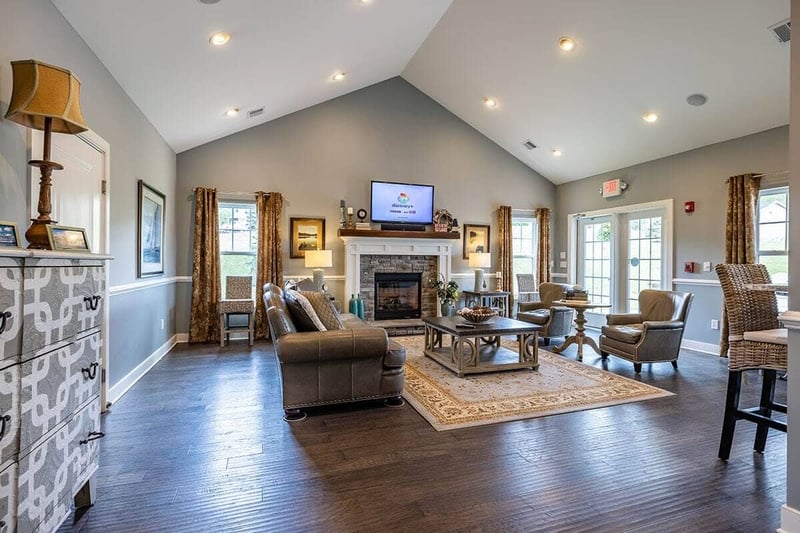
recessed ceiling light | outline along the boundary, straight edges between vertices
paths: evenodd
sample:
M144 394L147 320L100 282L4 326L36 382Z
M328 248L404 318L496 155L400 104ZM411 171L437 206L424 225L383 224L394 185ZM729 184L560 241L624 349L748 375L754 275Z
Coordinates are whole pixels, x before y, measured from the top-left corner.
M363 4L367 4L371 3L371 0L360 0L360 3Z
M231 108L226 111L225 114L228 117L233 117L237 116L240 110L238 109L240 108Z
M565 51L570 51L574 49L575 43L573 39L569 37L564 36L559 39L558 43L560 48Z
M694 106L701 106L705 104L708 98L704 95L699 93L695 93L697 94L692 94L687 97L687 104Z
M332 76L333 81L340 81L344 80L347 74L348 73L342 72L338 72Z
M490 97L486 97L482 99L486 107L491 109L496 107L497 103L496 99Z
M558 149L553 149L552 151L552 155L557 158L560 158L562 155L562 151Z
M228 32L221 31L222 32L217 32L211 35L209 39L210 44L217 46L222 46L228 43L232 36Z
M645 122L652 123L656 122L659 118L658 114L654 112L646 112L642 117Z
M201 3L209 5L218 3L221 0L197 0Z

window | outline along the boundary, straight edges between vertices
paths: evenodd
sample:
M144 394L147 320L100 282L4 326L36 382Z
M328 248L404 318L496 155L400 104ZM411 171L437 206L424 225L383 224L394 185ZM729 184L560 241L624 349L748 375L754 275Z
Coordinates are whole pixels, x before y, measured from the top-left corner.
M520 292L517 283L516 274L536 274L537 232L536 219L529 216L512 216L512 235L513 267L514 277L513 284L515 293Z
M252 276L254 288L257 264L257 251L258 241L256 208L254 203L234 202L219 202L219 226L220 262L222 297L225 298L225 280L227 276Z
M788 238L789 224L789 192L788 187L761 190L759 194L757 221L757 245L758 263L766 265L773 283L788 283L788 266L789 242Z

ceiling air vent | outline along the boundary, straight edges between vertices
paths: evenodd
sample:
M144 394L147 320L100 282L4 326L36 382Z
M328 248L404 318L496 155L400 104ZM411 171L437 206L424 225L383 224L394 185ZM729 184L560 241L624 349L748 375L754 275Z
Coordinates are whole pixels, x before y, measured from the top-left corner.
M786 43L790 41L791 37L791 23L789 19L787 19L768 28L773 36L774 36L779 43Z
M248 111L248 118L254 118L259 116L263 114L264 112L264 107L259 108Z
M528 150L532 150L536 148L536 145L530 140L526 140L522 142L522 145L528 149Z

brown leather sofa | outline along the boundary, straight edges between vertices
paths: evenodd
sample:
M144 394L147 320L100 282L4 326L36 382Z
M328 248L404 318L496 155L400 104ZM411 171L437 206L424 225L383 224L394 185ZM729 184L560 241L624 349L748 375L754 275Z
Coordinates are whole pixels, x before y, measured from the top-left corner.
M633 362L635 372L640 374L643 362L671 362L676 369L683 334L693 294L681 292L647 289L639 293L639 313L607 315L607 325L603 326L599 346L603 360L610 354L615 355Z
M403 346L388 337L384 329L369 326L352 314L341 314L344 330L315 331L299 332L288 308L281 287L268 283L264 287L264 299L271 335L277 358L281 380L283 404L286 421L302 420L306 416L302 409L308 407L386 398L386 405L398 406L403 404L404 367L406 352Z
M564 298L567 291L572 289L574 285L557 283L543 282L538 287L540 302L518 302L517 320L523 321L542 326L538 337L544 339L544 344L549 345L551 337L566 337L570 332L573 324L574 310L570 308L561 306L554 306L553 302Z

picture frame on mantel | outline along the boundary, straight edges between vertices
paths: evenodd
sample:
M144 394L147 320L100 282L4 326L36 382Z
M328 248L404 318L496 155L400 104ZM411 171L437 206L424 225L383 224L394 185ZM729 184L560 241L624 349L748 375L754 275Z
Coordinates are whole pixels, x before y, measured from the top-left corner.
M80 227L72 227L49 224L46 227L50 249L58 251L81 252L91 252L85 229Z
M306 250L323 250L325 247L325 217L290 217L290 258L304 258Z
M464 224L463 229L463 259L469 259L469 254L479 252L486 253L490 253L490 225L486 225Z
M15 223L8 221L0 221L0 248L21 248L21 243L18 228Z
M164 239L165 203L166 197L163 193L148 185L142 180L138 180L138 217L137 240L137 276L140 278L164 275L164 252L163 247Z

